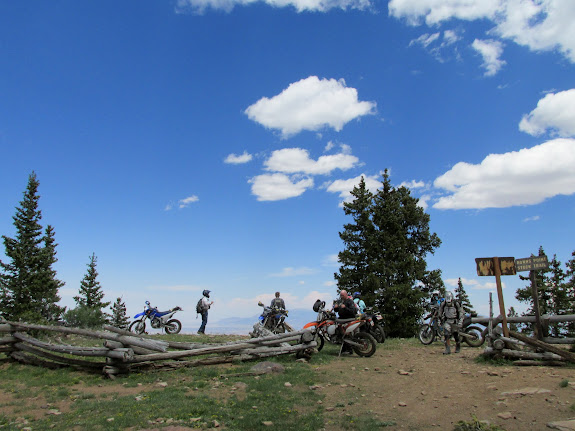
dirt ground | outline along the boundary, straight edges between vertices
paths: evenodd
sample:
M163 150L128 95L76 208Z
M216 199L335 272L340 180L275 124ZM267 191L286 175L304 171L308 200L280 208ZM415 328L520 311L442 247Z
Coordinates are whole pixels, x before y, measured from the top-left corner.
M325 396L321 404L325 411L326 431L340 431L344 418L361 417L368 412L380 422L395 425L382 429L429 430L452 430L459 420L470 421L473 416L510 431L548 430L547 423L575 419L575 368L540 366L536 367L498 366L475 362L483 348L462 347L460 354L442 355L443 345L437 342L429 346L423 346L411 340L396 342L392 350L389 343L381 345L372 357L343 356L323 365L310 364L317 376L317 384L302 389L322 392ZM51 407L44 399L29 399L27 413L39 417L50 413L50 409L63 412L68 410L67 401ZM119 394L136 394L142 391L142 387L130 388L120 384L113 386L84 388L86 392L112 391ZM12 396L0 393L0 405L6 405ZM13 406L0 408L0 413L13 414Z
M325 391L327 415L349 415L358 416L359 412L370 411L381 421L394 421L396 425L388 429L427 430L453 430L454 425L461 420L470 421L473 414L480 420L486 420L508 431L548 430L547 423L575 419L575 411L570 407L575 405L575 368L532 366L495 366L477 363L475 359L484 349L463 347L459 354L443 355L443 345L437 342L429 346L417 346L412 341L401 344L399 350L388 350L381 348L370 358L360 358L354 355L334 362L324 366L329 375L339 376L338 380L315 390ZM565 387L560 387L563 380L567 380L571 383ZM322 366L315 371L322 372ZM352 406L345 402L353 401Z

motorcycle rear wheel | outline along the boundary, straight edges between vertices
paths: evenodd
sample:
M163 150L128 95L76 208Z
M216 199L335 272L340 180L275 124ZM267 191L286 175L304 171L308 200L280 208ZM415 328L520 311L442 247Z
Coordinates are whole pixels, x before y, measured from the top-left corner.
M141 334L145 332L146 325L144 321L142 320L137 320L132 323L129 327L129 331L134 333L137 334Z
M473 336L474 337L463 337L466 344L467 344L471 347L479 347L484 344L485 339L482 334L482 330L478 327L474 326L470 326L465 328L464 332Z
M436 334L432 327L428 324L422 324L418 332L418 337L422 344L427 345L432 344L435 339Z
M360 356L364 357L368 357L372 356L375 352L377 347L377 343L373 336L367 333L363 332L359 332L353 337L353 341L361 344L361 346L352 346L354 352Z
M164 328L166 333L169 334L177 334L181 331L182 325L180 321L176 319L171 319L166 323Z

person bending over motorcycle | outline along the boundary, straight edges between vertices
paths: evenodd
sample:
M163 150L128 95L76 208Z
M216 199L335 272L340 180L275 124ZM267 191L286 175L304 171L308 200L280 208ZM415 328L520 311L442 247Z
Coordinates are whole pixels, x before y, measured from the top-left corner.
M348 295L346 290L340 290L340 300L334 304L334 309L338 314L338 318L343 319L354 318L356 314L356 307L354 302L352 298Z
M439 316L443 325L444 330L445 348L444 354L451 354L450 343L450 339L453 334L456 344L455 354L460 352L460 342L459 331L462 327L464 315L462 307L458 300L456 301L452 292L446 292L445 301L441 303L439 310Z
M339 319L344 319L355 318L357 311L356 306L352 298L348 295L346 290L340 290L340 300L334 303L334 311L336 311ZM351 347L346 342L343 345L342 353L348 354L353 352ZM341 334L339 335L343 336L345 329L340 325Z
M365 312L366 306L365 302L361 299L361 293L359 292L354 292L353 297L354 298L353 300L357 307L359 311L359 312L363 314Z

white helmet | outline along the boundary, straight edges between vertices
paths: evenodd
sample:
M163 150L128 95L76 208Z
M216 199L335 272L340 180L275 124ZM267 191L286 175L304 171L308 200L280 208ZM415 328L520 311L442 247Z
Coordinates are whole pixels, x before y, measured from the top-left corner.
M447 291L445 296L445 300L448 305L451 305L454 299L454 296L452 292L451 291Z

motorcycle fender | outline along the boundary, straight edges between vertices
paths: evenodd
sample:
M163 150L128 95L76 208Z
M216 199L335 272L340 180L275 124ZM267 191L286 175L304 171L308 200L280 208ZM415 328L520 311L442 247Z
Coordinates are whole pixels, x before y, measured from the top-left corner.
M304 330L308 329L309 330L313 330L317 328L317 322L309 322L311 323L307 323L303 328Z
M346 327L345 332L346 334L350 333L356 330L361 324L361 322L357 321L351 323Z
M139 317L144 316L144 313L142 312L134 316L134 319L137 319Z

